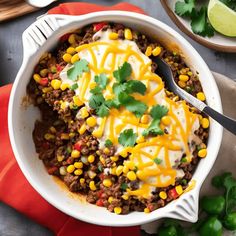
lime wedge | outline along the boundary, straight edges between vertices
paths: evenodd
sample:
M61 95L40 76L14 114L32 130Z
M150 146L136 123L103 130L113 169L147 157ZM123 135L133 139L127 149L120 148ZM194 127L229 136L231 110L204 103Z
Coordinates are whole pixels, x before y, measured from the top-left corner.
M208 17L211 24L214 28L215 30L224 35L232 37L236 37L236 12L234 11L218 0L210 0L208 7Z

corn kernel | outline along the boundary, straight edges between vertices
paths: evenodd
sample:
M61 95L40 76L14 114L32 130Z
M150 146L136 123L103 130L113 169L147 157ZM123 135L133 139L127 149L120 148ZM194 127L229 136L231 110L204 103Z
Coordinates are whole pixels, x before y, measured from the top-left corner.
M72 56L70 54L66 53L65 53L62 58L63 58L64 61L68 63L72 62L71 61Z
M74 165L69 165L67 168L67 172L70 173L74 172L75 168Z
M59 169L60 176L61 175L66 175L67 173L65 166L61 166Z
M71 63L73 64L78 61L79 61L79 56L80 55L76 54L74 55L73 55L71 59Z
M89 186L92 191L95 191L96 189L95 182L94 181L90 181Z
M101 138L103 134L103 131L102 131L98 129L96 131L95 129L92 133L93 136L97 138Z
M48 69L43 69L41 70L40 71L40 76L45 77L46 77L48 73Z
M146 180L147 176L147 174L143 171L138 170L136 173L137 177L141 180Z
M110 196L108 199L108 202L111 203L113 203L111 202L115 199L114 198Z
M171 118L168 116L164 116L161 118L161 122L165 125L167 126L170 125L171 121Z
M105 164L105 160L101 155L99 158L100 162L104 165Z
M159 46L157 47L156 48L152 50L152 55L154 56L158 56L161 52L161 48Z
M207 129L209 126L209 119L205 118L202 118L201 123L202 127L205 129Z
M202 158L206 157L207 153L207 149L205 148L202 149L198 151L198 156Z
M176 192L180 195L183 193L183 189L181 185L179 185L175 187Z
M145 55L149 57L150 55L151 57L152 52L152 48L153 47L149 46L146 48Z
M142 143L146 140L145 139L144 136L140 135L142 136L140 136L136 139L136 143L139 143L137 144Z
M68 42L71 44L75 44L76 42L76 35L75 34L71 34L68 39Z
M83 163L81 162L75 162L74 164L75 168L77 168L82 169L83 167Z
M69 135L70 138L72 138L76 135L75 134L74 132L70 132Z
M57 161L60 162L64 160L64 156L60 155L57 155Z
M44 138L47 140L54 140L55 139L55 135L47 133L44 135Z
M114 32L111 32L109 35L109 39L114 40L118 39L118 34Z
M118 161L119 158L117 156L113 156L109 158L114 162Z
M55 79L51 81L51 85L55 91L56 90L59 89L61 85L61 81L57 79Z
M67 83L62 83L60 87L61 90L63 91L70 87L71 86Z
M79 98L78 96L73 96L73 101L76 106L82 106L83 104L83 103Z
M53 90L52 89L51 87L46 87L42 89L43 94L44 93L47 93Z
M141 118L140 122L143 124L147 124L149 121L149 115L143 115Z
M61 139L64 140L69 140L70 136L69 138L69 134L65 133L62 133L61 135Z
M94 89L97 85L97 83L95 82L91 82L89 86L90 89Z
M103 152L104 152L107 156L110 152L109 148L105 147L107 148L104 148Z
M124 166L120 165L116 168L116 174L117 176L121 175L121 174L123 171L123 167Z
M87 118L86 122L88 126L92 127L96 126L96 118L94 117L91 117Z
M145 208L144 211L144 213L150 213L150 212L149 208Z
M137 178L136 175L134 171L129 171L127 174L127 178L131 181L137 180L135 179Z
M123 194L122 197L124 200L128 200L129 198L130 197L126 194Z
M179 100L179 96L175 96L173 99L174 102L177 102Z
M78 176L78 175L82 175L83 171L82 169L78 169L74 171L74 174Z
M85 183L85 179L83 178L80 179L80 184L84 184Z
M167 195L165 191L161 191L159 194L159 197L164 200L167 198Z
M78 158L80 155L80 151L76 150L72 150L71 155L72 158Z
M93 163L95 159L94 155L89 155L88 157L88 161L89 163Z
M33 77L33 78L38 84L40 82L41 78L42 77L38 74L34 74Z
M110 173L113 175L117 175L116 174L117 167L114 167L110 169Z
M135 169L135 165L133 161L126 161L124 165L128 167L130 170L134 170Z
M124 157L124 158L128 156L128 154L127 150L123 149L119 154L120 156Z
M187 82L189 80L189 76L187 75L179 75L179 80L183 82Z
M120 214L122 212L122 208L120 207L115 207L114 210L115 215L116 214Z
M82 119L83 117L83 119L88 117L89 115L89 114L86 107L84 107L80 109L80 114Z
M84 124L83 123L79 130L79 132L81 135L85 133L86 129L86 125Z
M61 109L65 110L68 106L67 102L62 102L61 105Z
M125 39L130 40L132 40L133 36L132 37L132 33L130 29L126 28L124 31L124 35Z
M179 80L178 83L179 87L184 88L186 87L186 83L183 81Z
M206 97L205 99L205 94L202 92L198 92L197 95L196 95L199 100L204 101L205 101Z
M103 181L103 185L106 187L111 187L112 183L113 182L109 179L104 179Z
M123 173L126 174L129 172L129 168L126 166L124 166L123 169Z
M201 122L203 118L202 115L198 114L198 117Z
M66 52L69 54L74 54L75 52L75 48L74 47L71 47L67 48Z

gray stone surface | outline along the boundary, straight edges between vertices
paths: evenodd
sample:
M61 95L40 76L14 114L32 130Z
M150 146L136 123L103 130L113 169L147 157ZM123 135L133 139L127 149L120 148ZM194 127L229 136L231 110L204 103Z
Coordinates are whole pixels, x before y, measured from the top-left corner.
M22 60L22 49L21 36L23 31L34 21L36 17L46 12L47 8L41 10L4 23L0 23L0 53L1 57L0 64L0 72L1 74L0 85L7 84L13 82ZM225 75L236 81L236 54L231 54L216 52L212 50L208 49L193 41L178 30L176 26L171 21L161 6L159 0L128 0L126 1L135 4L141 7L150 15L168 24L186 37L197 50L204 59L210 68L210 69ZM4 204L0 202L0 236L26 236L30 235L39 236L48 236L53 234L50 231L35 223ZM91 0L87 2L105 5L112 5L122 1L114 0ZM54 2L48 9L54 5L58 4ZM69 1L59 1L61 2L67 2Z

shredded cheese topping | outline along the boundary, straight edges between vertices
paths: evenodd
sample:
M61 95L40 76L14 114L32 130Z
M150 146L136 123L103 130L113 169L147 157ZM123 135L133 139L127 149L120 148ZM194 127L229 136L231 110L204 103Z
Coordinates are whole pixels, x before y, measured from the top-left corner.
M176 177L183 177L184 174L182 170L177 168L183 155L186 154L186 160L191 161L193 149L191 145L192 141L198 142L198 138L194 133L199 127L199 120L198 116L190 111L188 106L185 101L181 101L175 102L166 96L162 79L156 74L151 71L151 60L145 55L140 50L134 41L126 40L110 40L108 36L110 31L98 31L94 36L98 40L88 44L81 45L76 49L80 59L86 59L89 63L90 72L83 73L82 77L78 81L78 88L74 91L89 109L88 100L91 95L90 90L90 84L94 82L94 76L103 73L109 78L109 82L104 93L105 99L110 99L114 97L112 86L115 82L113 75L114 71L125 62L131 63L132 71L131 79L139 80L145 84L147 88L145 95L137 94L133 94L134 98L145 103L149 107L159 104L168 107L169 110L168 115L172 122L167 126L161 124L161 128L167 131L164 135L153 137L147 137L141 142L132 147L125 148L118 143L119 134L126 129L133 129L136 134L140 137L149 124L142 124L139 118L123 107L119 109L112 108L108 116L103 118L97 117L97 125L92 134L100 140L100 145L103 146L106 139L110 139L117 148L117 154L122 153L124 154L129 153L129 159L134 162L138 169L136 174L140 180L139 189L132 191L127 188L127 194L148 198L152 195L152 191L157 187L166 187L170 185L174 185ZM71 85L75 82L68 79L66 71L71 67L68 64L60 74L62 82ZM156 157L162 161L159 165L153 161Z

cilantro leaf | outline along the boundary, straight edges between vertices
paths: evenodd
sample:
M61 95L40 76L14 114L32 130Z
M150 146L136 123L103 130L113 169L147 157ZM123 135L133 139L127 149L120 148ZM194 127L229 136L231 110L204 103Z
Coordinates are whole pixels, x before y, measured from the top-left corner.
M127 183L121 183L121 184L120 188L125 191L128 187Z
M125 106L127 110L134 113L137 117L141 117L147 109L147 105L142 102L137 100L131 96L123 92L118 95L118 99L121 105Z
M97 110L102 104L105 100L102 94L94 94L90 97L89 101L89 105L92 109L96 109Z
M76 83L70 86L71 91L72 90L74 90L78 88L78 84Z
M133 129L128 129L124 130L121 134L120 132L120 135L118 139L118 142L125 147L129 147L127 146L133 147L135 145L137 137L137 134L135 133L133 133Z
M110 139L106 139L105 144L106 147L111 147L113 144L111 140Z
M129 80L126 84L126 88L127 86L126 91L129 93L134 93L136 92L141 94L144 95L146 91L146 86L141 81L135 80Z
M210 23L208 22L207 13L207 9L206 7L202 7L199 11L195 11L192 18L191 26L194 33L205 37L206 36L210 37L214 35L214 30Z
M183 2L179 2L181 1L176 2L175 7L175 13L180 16L187 16L191 15L192 12L195 6L195 0L186 0Z
M122 66L118 68L119 69L113 72L113 76L116 78L117 82L121 83L126 81L127 77L129 77L131 74L132 70L131 65L127 62L125 62Z
M109 109L103 102L96 110L96 114L100 117L104 117L108 115L109 113Z
M91 92L89 93L96 94L102 93L102 88L98 86L97 86L89 91Z
M81 76L83 72L89 72L88 61L84 59L82 59L74 63L73 67L72 67L67 71L67 75L70 80L75 81Z
M151 115L153 119L151 123L148 128L143 131L143 136L152 135L163 135L164 133L162 129L160 128L160 124L161 118L167 114L168 112L168 108L164 106L157 105L153 107L152 108L150 112L150 116Z
M108 79L106 75L102 73L103 74L97 75L95 77L95 81L101 89L105 89L108 82Z
M114 83L112 88L115 95L118 96L121 92L125 92L126 88L126 85L124 84Z
M162 163L162 160L158 158L153 159L153 161L158 165Z

